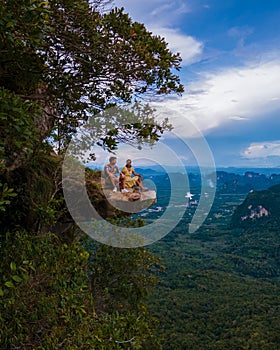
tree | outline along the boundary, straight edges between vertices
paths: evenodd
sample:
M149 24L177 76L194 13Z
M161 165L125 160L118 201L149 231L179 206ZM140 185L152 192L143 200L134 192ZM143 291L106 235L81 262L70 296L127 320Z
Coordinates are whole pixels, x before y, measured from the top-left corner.
M100 6L107 2L101 1L90 2L83 0L37 1L8 0L1 3L0 8L1 21L0 66L0 74L1 86L9 92L13 92L24 101L36 102L41 108L41 113L33 117L38 134L39 143L50 136L62 144L68 141L79 125L105 108L124 102L130 102L140 96L147 96L159 94L181 93L183 89L178 76L172 71L180 69L180 55L171 53L164 40L148 31L143 24L135 22L120 8L105 12L100 11ZM136 129L147 131L147 125L142 125L140 117ZM119 126L123 129L123 125L115 125L116 132L112 137L117 139ZM21 164L18 159L23 159L22 155L17 155L14 163ZM107 146L105 137L103 146Z

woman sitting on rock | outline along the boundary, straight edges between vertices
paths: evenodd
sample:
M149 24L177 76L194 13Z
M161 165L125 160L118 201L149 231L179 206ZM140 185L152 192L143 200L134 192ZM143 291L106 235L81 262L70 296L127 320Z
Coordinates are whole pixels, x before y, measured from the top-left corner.
M136 186L139 186L142 191L147 191L148 189L144 187L143 188L143 183L141 177L141 175L136 173L134 169L131 165L132 162L129 158L126 162L126 166L122 168L122 173L124 174L125 178L125 187L130 188L132 188Z

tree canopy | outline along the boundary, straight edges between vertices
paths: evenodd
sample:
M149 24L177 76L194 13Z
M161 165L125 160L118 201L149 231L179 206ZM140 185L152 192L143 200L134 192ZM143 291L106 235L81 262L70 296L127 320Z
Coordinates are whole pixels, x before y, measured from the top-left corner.
M54 1L7 0L0 4L1 26L0 60L0 79L2 88L17 95L24 101L36 102L41 107L42 113L33 117L41 141L49 136L65 142L81 123L102 110L117 104L134 101L136 97L182 92L183 88L175 71L180 69L180 56L171 52L168 48L165 40L149 32L143 24L135 22L121 9L101 11L100 6L105 3L101 1L66 0ZM138 125L138 130L143 127Z

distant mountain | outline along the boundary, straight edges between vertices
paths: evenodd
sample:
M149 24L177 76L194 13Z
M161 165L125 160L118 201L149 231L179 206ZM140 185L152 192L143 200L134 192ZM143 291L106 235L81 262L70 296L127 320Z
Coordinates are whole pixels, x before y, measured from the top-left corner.
M165 174L165 171L163 169L157 168L156 169L152 168L143 168L145 167L141 168L135 167L135 170L139 173L143 175L160 175Z
M234 172L225 171L220 169L215 173L210 174L205 180L212 181L216 175L217 183L217 191L221 194L246 194L253 190L265 190L274 185L280 184L280 174L275 169L259 169L264 172L256 172L256 169L252 170L244 169L230 168L227 170L233 170ZM166 176L176 176L176 174L185 177L182 173L182 169L177 167L170 166L165 168L159 165L152 165L148 166L135 166L136 172L143 175L145 179L151 177L158 182L166 183ZM201 175L198 167L185 167L186 173L189 179L190 186L201 187ZM91 164L88 167L95 170L98 169Z
M272 227L278 228L280 224L280 184L273 186L266 190L260 191L251 191L247 196L243 203L237 207L233 215L232 220L231 226L233 227L251 227L249 226L258 227L265 226L265 228Z
M228 193L247 193L253 190L263 190L267 189L273 185L280 184L280 174L272 174L267 176L261 173L257 173L253 171L246 171L245 174L241 174L231 173L223 171L217 171L217 188L220 193L230 194Z
M276 167L270 168L271 167L264 168L251 168L253 167L247 168L229 167L217 167L217 171L223 171L229 173L233 173L241 175L243 175L247 172L251 172L263 174L267 176L269 176L272 174L279 174L280 172L280 166Z
M239 173L233 173L220 170L216 172L217 185L217 189L219 193L226 194L246 194L253 190L264 190L274 185L280 184L280 174L274 173L265 175L265 174L252 171L247 171L243 174ZM136 168L137 172L146 176L162 176L167 174L164 168L156 167L152 166L148 168L142 167ZM197 169L190 169L186 171L189 178L190 184L200 185L201 181L201 177L198 171L194 171ZM169 174L175 174L177 171L170 171ZM210 174L208 179L213 178L213 174Z

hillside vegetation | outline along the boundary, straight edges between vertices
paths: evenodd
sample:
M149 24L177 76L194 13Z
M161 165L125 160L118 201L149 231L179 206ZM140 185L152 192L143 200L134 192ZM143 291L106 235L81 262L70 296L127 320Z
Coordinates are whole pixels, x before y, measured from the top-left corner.
M65 0L54 1L22 0L0 1L0 225L0 349L161 349L160 340L154 331L155 323L147 311L146 300L156 281L154 274L160 263L152 254L143 248L135 249L119 249L100 245L82 234L69 215L62 192L61 167L67 147L76 131L90 118L94 120L92 133L89 142L91 146L99 146L110 152L117 149L119 142L155 143L166 129L170 128L167 120L155 123L152 109L137 103L128 113L136 113L132 123L122 121L121 114L106 119L101 112L119 104L128 103L145 94L154 95L183 92L183 88L175 71L180 69L180 55L171 53L164 40L146 30L145 26L132 20L120 9L110 9L108 0ZM104 218L109 217L112 223L115 218L102 193L97 173L87 170L85 176L90 200ZM121 220L124 225L137 225L142 223Z

